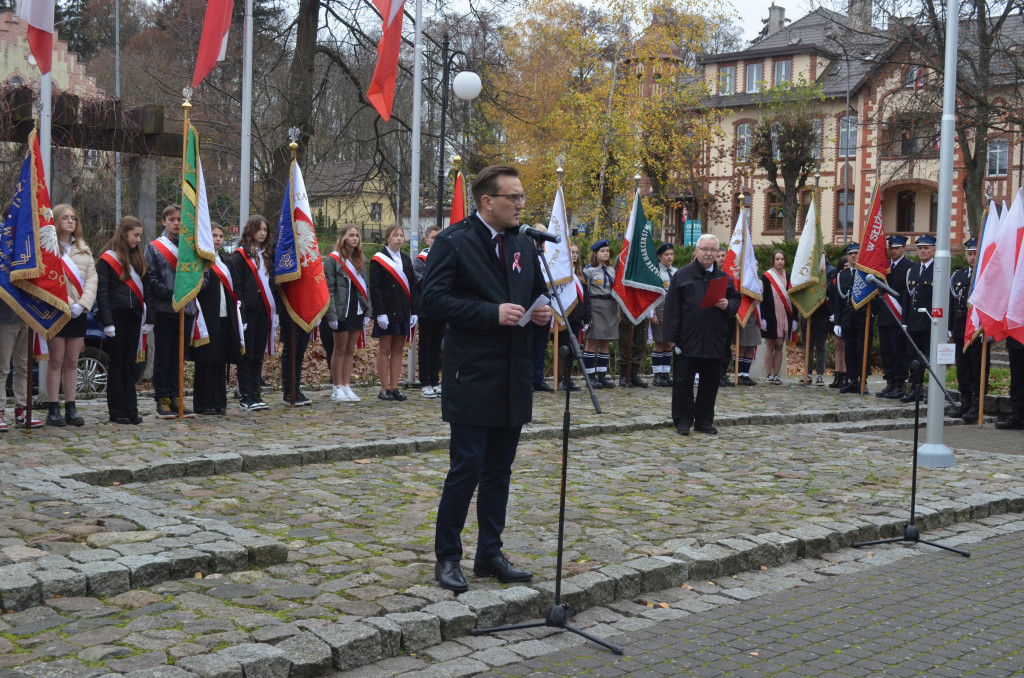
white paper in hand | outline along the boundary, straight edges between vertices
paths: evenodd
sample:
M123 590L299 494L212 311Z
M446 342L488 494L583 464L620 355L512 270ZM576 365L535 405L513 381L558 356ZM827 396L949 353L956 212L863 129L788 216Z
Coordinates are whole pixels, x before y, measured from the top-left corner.
M534 310L540 307L548 305L552 300L546 295L540 295L537 299L525 313L518 322L518 326L526 326L531 321Z

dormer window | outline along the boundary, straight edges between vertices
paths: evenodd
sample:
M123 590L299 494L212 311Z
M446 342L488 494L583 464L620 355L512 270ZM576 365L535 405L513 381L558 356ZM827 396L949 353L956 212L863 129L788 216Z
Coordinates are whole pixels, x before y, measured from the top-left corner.
M925 71L923 67L919 66L912 66L907 70L905 78L905 87L909 88L918 89L925 84Z

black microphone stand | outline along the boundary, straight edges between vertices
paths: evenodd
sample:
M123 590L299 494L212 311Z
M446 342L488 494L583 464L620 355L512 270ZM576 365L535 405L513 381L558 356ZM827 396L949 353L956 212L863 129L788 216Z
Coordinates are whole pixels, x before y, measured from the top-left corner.
M911 377L910 381L915 397L915 409L912 466L912 479L909 520L905 525L904 535L900 537L853 543L854 548L881 544L902 542L921 543L958 554L970 558L969 552L940 544L920 538L920 532L915 523L918 458L918 443L920 416L921 393L923 389L923 376L922 365L926 368L951 405L956 405L951 395L937 375L929 362L910 336L900 318L896 318L893 310L887 304L882 303L895 320L917 356L910 366ZM880 294L886 293L876 286ZM920 377L912 376L919 372Z
M554 603L543 621L539 621L485 628L475 628L471 630L471 635L475 636L506 631L545 627L551 627L574 633L612 651L619 656L624 654L623 649L576 628L569 623L569 618L576 613L568 603L561 603L561 593L568 453L570 426L571 417L570 412L571 390L566 379L565 406L562 431L562 449L555 588ZM538 257L546 270L550 292L562 318L566 320L570 345L561 348L561 354L567 359L575 359L583 371L582 355L578 341L568 324L568 318L563 305L552 284L553 278L547 260L540 254L542 250L538 240ZM590 380L586 381L596 413L601 413L601 409Z

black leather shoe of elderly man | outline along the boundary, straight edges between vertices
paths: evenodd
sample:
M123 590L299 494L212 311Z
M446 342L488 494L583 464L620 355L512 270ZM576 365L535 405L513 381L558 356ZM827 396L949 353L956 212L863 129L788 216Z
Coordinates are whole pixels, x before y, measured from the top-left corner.
M512 565L503 553L496 557L477 559L474 562L473 573L479 577L493 577L504 583L526 582L532 579L532 573Z
M438 561L435 566L435 576L440 587L457 593L461 593L468 590L468 583L462 571L459 561L455 560Z

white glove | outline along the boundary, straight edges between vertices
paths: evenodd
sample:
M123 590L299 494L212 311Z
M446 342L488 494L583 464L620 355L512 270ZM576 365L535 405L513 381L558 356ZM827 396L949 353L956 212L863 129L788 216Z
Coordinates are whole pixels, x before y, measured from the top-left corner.
M143 324L142 328L142 332L145 334L150 334L153 332L154 328L154 324L148 323L147 324Z
M835 318L834 314L830 315L829 314L828 320L833 323L835 322Z
M842 333L841 326L839 325L834 325L833 330L833 332L835 336L840 338L842 337Z
M70 313L72 318L76 318L80 316L84 312L84 308L76 302L70 306Z
M243 323L241 328L243 333L244 332L247 331L248 323Z
M681 355L681 351L680 347L676 346L673 349L674 354L677 355Z
M414 314L412 314L410 320L410 326L415 328L418 322L418 315Z
M948 339L952 339L952 332L949 330L947 330L947 337Z
M103 327L103 332L106 337L110 338L114 338L116 334L116 329L114 325L112 325Z
M907 329L907 327L904 323L903 325L900 326L905 330Z
M794 320L791 323L791 333L795 333L797 331L798 327L798 321Z
M328 321L329 326L333 331L337 331L338 329L338 321L334 320L332 321Z
M767 323L765 319L761 319L760 322L760 329L763 331L767 331Z
M376 320L378 324L382 330L386 330L389 325L389 320L387 315L379 315Z

